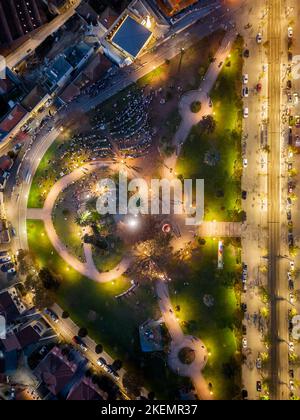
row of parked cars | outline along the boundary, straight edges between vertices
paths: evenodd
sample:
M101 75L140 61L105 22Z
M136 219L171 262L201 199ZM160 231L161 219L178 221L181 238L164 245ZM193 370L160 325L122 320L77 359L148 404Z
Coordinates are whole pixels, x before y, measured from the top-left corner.
M14 263L13 264L12 259L7 250L6 251L0 252L0 268L3 273L12 274L16 274L16 271Z
M111 375L115 380L119 380L120 377L118 373L114 370L112 366L108 364L104 357L100 357L97 361L98 366L100 366L103 370ZM74 336L73 339L73 343L80 348L81 351L85 353L88 351L88 347L83 338L82 338L78 336ZM47 315L56 325L59 321L59 318L57 314L51 309L48 308L44 310L45 315Z

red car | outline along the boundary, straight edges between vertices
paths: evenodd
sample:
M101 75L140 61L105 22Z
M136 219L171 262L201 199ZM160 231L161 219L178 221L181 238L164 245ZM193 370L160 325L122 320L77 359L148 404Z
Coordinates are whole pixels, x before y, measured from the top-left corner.
M262 90L262 84L260 83L258 83L256 87L257 92L260 93Z

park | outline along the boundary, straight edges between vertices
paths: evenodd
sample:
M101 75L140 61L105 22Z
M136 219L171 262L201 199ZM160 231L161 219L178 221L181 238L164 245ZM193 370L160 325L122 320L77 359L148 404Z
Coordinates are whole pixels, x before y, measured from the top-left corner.
M205 179L205 222L241 222L243 217L241 209L241 184L242 164L241 153L242 107L240 98L242 75L242 39L233 37L230 46L230 55L222 45L224 33L216 33L206 47L203 41L151 73L136 84L91 112L82 125L80 132L65 131L50 147L42 159L34 178L28 200L27 226L29 245L37 271L46 267L61 279L53 298L79 326L87 329L90 336L103 345L113 358L122 360L127 369L144 380L136 386L154 390L159 398L168 399L194 393L204 399L233 399L241 392L241 315L240 302L241 244L238 238L224 238L224 269L218 269L218 241L214 238L200 237L196 227L192 233L185 227L181 217L141 215L136 222L130 218L99 214L96 210L96 200L99 195L99 180L108 177L115 179L122 168L127 170L131 177L138 176L147 180L166 174L171 179ZM149 320L157 322L158 351L142 351L139 327ZM198 87L206 83L205 75L212 71L216 76L208 99ZM223 66L216 72L218 51L225 57ZM191 77L182 78L186 68ZM206 53L199 58L198 52L200 48Z

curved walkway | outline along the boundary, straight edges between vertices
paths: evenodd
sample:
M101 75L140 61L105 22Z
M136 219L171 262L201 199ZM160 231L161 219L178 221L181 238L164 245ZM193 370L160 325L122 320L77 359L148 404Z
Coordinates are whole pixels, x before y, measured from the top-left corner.
M199 123L205 115L210 115L213 109L209 106L210 102L209 94L213 88L228 56L229 55L237 35L235 31L231 31L226 34L222 42L220 47L215 55L215 61L211 63L205 76L198 90L188 92L182 96L179 106L179 111L182 117L182 121L180 126L173 139L173 144L177 149L180 148L183 143L187 138L193 126ZM193 113L191 110L191 105L197 101L201 102L201 109L199 113ZM177 150L177 155L180 153Z
M45 201L43 209L27 209L27 219L43 220L46 232L49 238L49 239L56 251L67 264L84 276L100 283L106 283L114 280L126 272L130 265L131 261L131 257L129 256L124 257L120 264L113 269L107 272L100 273L95 265L92 254L92 246L88 244L84 244L84 250L86 261L85 263L79 261L79 259L71 254L67 248L63 243L57 234L53 222L52 215L53 209L61 192L62 192L70 185L76 182L85 176L97 169L107 167L107 163L99 162L86 164L63 177L57 182L54 185L50 191Z
M198 338L190 336L185 336L179 324L170 299L167 282L165 281L157 281L156 287L156 291L162 316L171 336L172 340L168 362L171 369L180 376L188 377L192 380L199 398L203 400L212 400L212 395L202 373L207 363L208 357L208 353L206 348L202 341ZM215 56L215 60L210 66L198 90L188 92L182 96L179 106L179 111L181 115L182 119L180 126L173 139L173 145L176 149L176 153L165 161L165 168L175 168L177 159L180 153L180 149L190 134L192 127L199 123L205 115L210 115L212 111L209 94L214 86L227 58L231 51L232 47L237 35L236 32L228 32L225 36ZM189 365L183 364L179 359L179 351L187 346L195 352L195 361ZM201 109L199 113L193 113L190 106L197 101L201 102Z
M208 360L208 353L206 347L200 339L190 336L185 336L178 321L170 299L167 281L157 280L156 285L156 291L162 316L172 340L168 360L169 367L177 374L191 379L195 387L198 397L204 400L208 400L212 399L208 386L202 374ZM182 363L179 359L179 351L186 347L195 351L195 358L194 362L188 365Z

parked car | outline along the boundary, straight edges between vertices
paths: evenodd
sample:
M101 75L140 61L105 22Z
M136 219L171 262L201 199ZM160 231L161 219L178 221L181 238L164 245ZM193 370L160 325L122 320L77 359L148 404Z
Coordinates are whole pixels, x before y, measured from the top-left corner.
M250 57L250 53L249 49L246 49L244 52L244 56L245 58L249 58Z
M88 348L84 341L79 337L78 336L74 336L73 338L73 342L80 347L82 351L87 352Z
M261 381L257 381L256 386L256 388L257 392L261 392L262 390L262 385Z
M262 368L262 361L261 357L258 357L256 361L256 368L259 370L263 369Z
M289 80L287 82L287 89L292 89L292 82L293 81Z
M243 303L242 302L241 307L242 310L245 314L247 311L247 304Z
M242 199L245 200L247 199L247 191L242 191Z
M288 38L291 38L289 39L293 38L293 29L294 28L290 27L288 29Z
M244 389L243 391L242 389L242 399L245 400L248 398L248 391Z
M289 342L289 351L293 353L295 352L295 347L294 342L290 341L292 342Z
M261 44L262 42L262 34L260 33L258 33L256 37L256 40L257 44Z
M46 308L44 312L45 312L45 314L49 316L51 320L55 323L58 323L59 319L58 315L52 310L48 308Z
M11 261L11 257L7 256L5 257L0 258L0 265L3 264L5 264Z
M243 111L243 115L246 120L249 116L249 108L247 107L245 107Z
M249 77L248 74L244 74L243 77L243 84L248 84Z
M247 338L245 337L243 337L242 341L242 345L243 349L247 349L248 345Z
M248 97L249 95L249 91L248 87L244 87L242 90L242 96L244 97Z
M290 291L294 291L294 289L295 289L293 280L290 280L288 284L289 289Z
M288 143L291 147L293 144L293 134L292 129L290 126L289 131Z
M14 268L14 264L10 263L6 264L3 264L1 267L1 271L5 273L6 273L10 270Z

